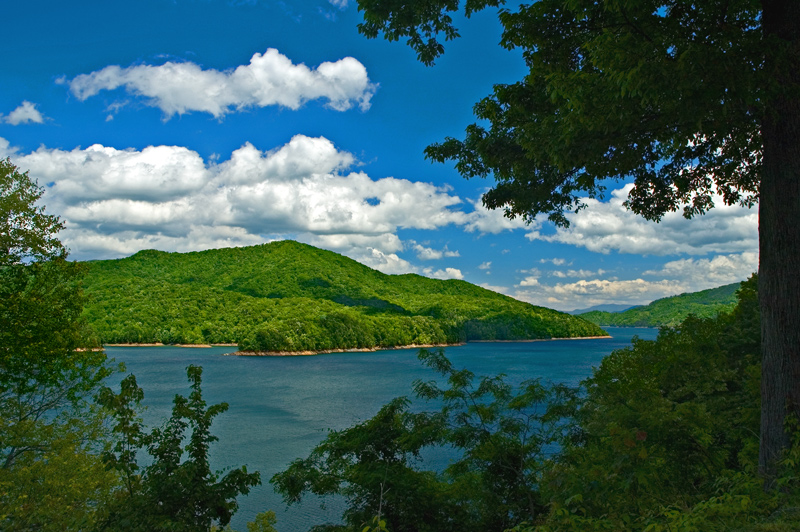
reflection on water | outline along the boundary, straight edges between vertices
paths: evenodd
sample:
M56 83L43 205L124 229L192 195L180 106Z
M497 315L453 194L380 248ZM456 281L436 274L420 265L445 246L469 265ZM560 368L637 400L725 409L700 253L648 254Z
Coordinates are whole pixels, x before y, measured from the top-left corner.
M125 363L145 392L146 420L149 424L159 423L169 415L175 393L189 394L185 368L190 364L203 365L203 391L207 403L228 402L230 409L215 419L212 431L221 440L211 445L212 468L219 469L246 464L249 471L258 470L262 476L262 485L240 500L240 509L232 524L238 531L261 510L274 509L278 517L278 529L284 532L304 531L314 524L338 522L342 507L342 501L326 501L326 508L321 509L319 500L308 499L287 509L281 498L272 491L268 478L286 467L291 460L306 456L330 429L339 430L371 417L384 404L394 397L410 394L413 380L433 378L433 373L420 365L416 357L417 349L293 357L247 357L223 356L233 348L118 347L107 349L109 356ZM606 328L614 338L606 339L508 343L474 343L445 349L456 367L466 367L478 376L505 373L512 384L531 378L575 384L590 375L592 369L612 350L628 346L633 335L652 340L658 332L654 329Z

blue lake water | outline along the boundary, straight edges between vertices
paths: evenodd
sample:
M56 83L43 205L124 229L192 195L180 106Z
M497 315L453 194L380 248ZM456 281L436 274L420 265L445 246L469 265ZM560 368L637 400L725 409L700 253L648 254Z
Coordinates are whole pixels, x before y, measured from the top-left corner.
M394 397L412 395L411 386L415 379L432 379L434 374L418 362L416 349L290 357L252 357L224 356L236 348L108 347L108 356L126 364L128 372L134 373L145 394L146 420L150 426L160 423L170 415L172 400L176 393L189 394L185 368L191 364L203 366L203 392L207 403L228 402L230 409L215 419L212 431L221 440L212 444L211 457L213 469L246 465L249 471L260 470L263 484L240 499L240 509L231 524L239 531L260 511L272 508L278 516L277 528L282 532L304 531L314 524L339 521L342 505L334 500L321 509L319 500L309 499L287 508L268 482L271 476L284 469L294 459L304 457L323 439L329 429L342 429L369 418L384 404ZM474 343L446 348L446 354L458 368L467 368L478 376L504 373L512 384L533 378L576 385L588 375L610 351L628 346L634 334L643 339L655 339L658 330L633 328L605 328L613 338L604 339L501 343Z

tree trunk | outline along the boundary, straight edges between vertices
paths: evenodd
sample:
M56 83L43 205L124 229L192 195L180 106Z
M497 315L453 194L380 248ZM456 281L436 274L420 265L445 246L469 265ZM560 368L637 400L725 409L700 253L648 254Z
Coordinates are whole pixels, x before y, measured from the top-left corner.
M762 340L761 430L759 468L770 487L775 474L775 461L790 444L790 437L784 426L787 414L796 414L800 420L800 0L762 0L762 23L767 46L766 69L777 92L770 100L762 125L763 147L763 171L760 189L759 218L760 258L759 275L759 294ZM776 37L787 44L786 48L771 45L769 39Z

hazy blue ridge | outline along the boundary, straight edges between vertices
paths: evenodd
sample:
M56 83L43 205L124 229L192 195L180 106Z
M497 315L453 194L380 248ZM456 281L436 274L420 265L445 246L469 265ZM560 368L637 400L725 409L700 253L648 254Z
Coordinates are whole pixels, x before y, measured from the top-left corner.
M83 315L102 343L153 343L178 344L237 343L243 351L293 351L391 347L404 345L456 343L473 340L521 340L605 335L600 327L583 319L549 309L531 305L459 280L435 280L413 274L386 275L341 255L290 240L255 246L186 253L173 253L145 250L123 259L88 262L84 288L90 300Z
M579 315L594 311L602 311L612 313L617 313L642 306L643 305L615 304L603 304L585 308L572 310L564 312L573 315Z
M713 317L723 311L730 311L736 306L736 291L740 288L740 283L734 283L716 288L659 299L645 306L635 307L622 312L614 312L594 311L578 314L581 318L601 326L644 327L677 326L690 314L703 318Z

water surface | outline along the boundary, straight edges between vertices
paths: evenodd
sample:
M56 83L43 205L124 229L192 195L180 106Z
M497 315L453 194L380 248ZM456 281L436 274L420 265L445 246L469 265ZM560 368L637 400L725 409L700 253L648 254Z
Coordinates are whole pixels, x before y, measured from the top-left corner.
M245 523L265 508L275 510L278 516L278 529L282 532L301 532L316 524L339 521L341 502L334 501L321 510L319 501L310 499L287 509L281 498L272 491L269 478L286 467L292 459L305 457L330 429L342 429L369 418L384 404L396 396L411 395L411 383L417 379L431 379L435 375L417 361L418 349L287 357L249 357L225 356L235 347L183 348L166 347L108 347L108 356L125 363L145 392L146 420L150 425L162 422L170 413L172 399L177 392L188 396L189 390L184 368L191 364L203 366L203 392L207 403L228 402L230 409L215 419L212 431L220 440L212 445L211 456L213 469L244 465L262 473L262 485L240 500L240 509L232 524L239 531L245 530ZM562 340L535 342L473 343L445 349L446 354L458 368L467 368L478 376L504 373L513 384L532 378L577 385L613 350L628 346L634 334L643 339L654 339L658 330L639 328L605 328L613 338L584 340Z

